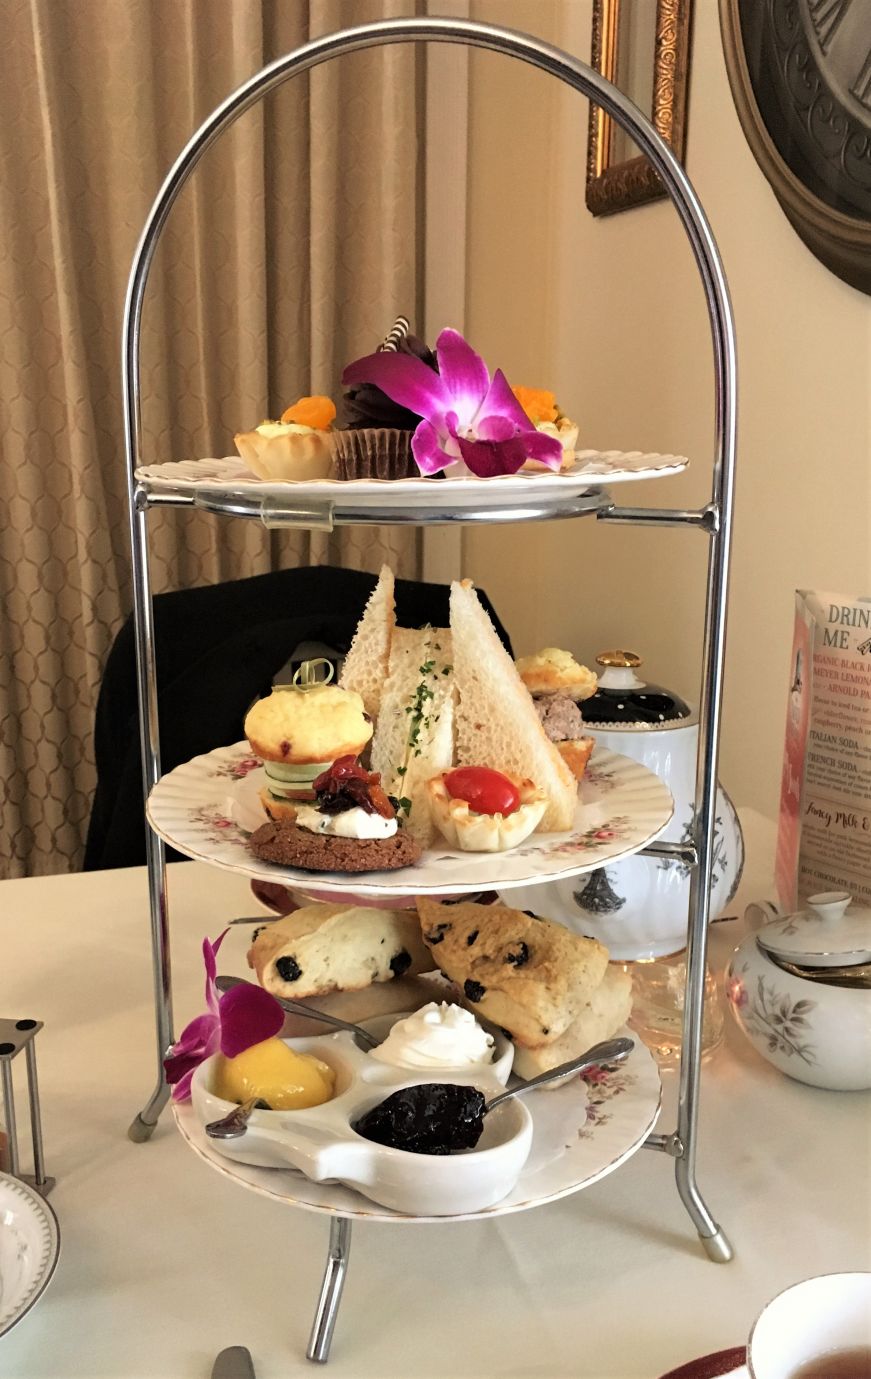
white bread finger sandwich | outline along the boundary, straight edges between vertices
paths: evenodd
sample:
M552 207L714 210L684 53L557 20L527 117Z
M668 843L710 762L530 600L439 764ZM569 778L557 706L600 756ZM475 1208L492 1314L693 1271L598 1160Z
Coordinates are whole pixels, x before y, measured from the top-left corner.
M361 696L366 713L376 720L380 710L382 690L387 678L391 646L395 625L395 583L393 571L385 564L381 569L378 581L366 605L341 670L339 685L344 689L354 691Z
M407 830L422 848L430 846L438 834L428 804L427 781L452 765L454 752L454 687L451 633L446 629L425 628L417 630L395 628L387 675L371 751L371 766L381 774L385 789L400 802L399 809Z
M543 831L562 831L572 828L577 804L577 783L574 775L544 731L529 692L479 600L470 581L452 584L450 600L454 679L457 693L455 720L456 762L461 765L484 765L512 777L531 780L548 797L548 807L538 827Z

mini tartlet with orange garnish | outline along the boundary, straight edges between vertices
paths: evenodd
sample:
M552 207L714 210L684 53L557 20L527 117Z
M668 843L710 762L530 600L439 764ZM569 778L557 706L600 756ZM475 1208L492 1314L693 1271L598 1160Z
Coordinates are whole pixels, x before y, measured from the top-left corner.
M538 431L559 440L563 448L562 469L572 462L577 444L579 429L578 425L561 412L553 392L544 389L530 388L519 385L512 388L515 397ZM528 459L523 467L530 470L540 470L545 467L533 459Z
M336 407L329 398L321 396L302 397L283 412L278 422L266 420L250 432L237 434L234 438L238 452L250 470L261 479L273 481L297 481L329 478L333 474L335 449L332 425L336 415Z

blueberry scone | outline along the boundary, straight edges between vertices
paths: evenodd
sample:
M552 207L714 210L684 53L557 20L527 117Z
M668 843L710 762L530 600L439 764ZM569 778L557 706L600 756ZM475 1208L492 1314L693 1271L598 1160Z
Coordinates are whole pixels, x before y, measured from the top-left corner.
M417 904L423 938L441 972L456 984L475 1012L506 1031L520 1045L533 1047L557 1041L583 1012L590 995L602 982L608 963L608 951L596 941L578 936L553 921L532 917L502 904L486 905L463 903L447 905L418 897Z
M310 904L266 926L259 934L248 952L248 964L255 970L260 984L273 995L294 1000L338 991L351 992L399 977L431 970L434 965L422 938L414 912L334 904Z

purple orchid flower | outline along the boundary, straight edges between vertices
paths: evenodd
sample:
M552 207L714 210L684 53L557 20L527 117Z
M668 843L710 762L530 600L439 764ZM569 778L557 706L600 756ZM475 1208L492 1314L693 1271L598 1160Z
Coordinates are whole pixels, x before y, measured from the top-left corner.
M492 379L484 361L455 329L442 330L436 343L438 374L413 355L381 351L353 362L343 371L342 382L347 385L374 384L393 400L423 418L412 436L412 453L424 476L446 470L452 476L470 472L480 478L516 473L530 457L558 471L562 457L562 442L538 431L517 400L501 370L497 370Z
M217 971L217 954L228 931L226 929L213 944L207 937L203 941L203 954L206 973L205 997L208 1010L189 1023L164 1060L167 1081L173 1086L173 1100L183 1101L190 1100L192 1077L197 1065L218 1052L231 1058L258 1043L277 1034L284 1023L284 1013L274 998L260 987L245 982L223 994L219 993L215 983Z

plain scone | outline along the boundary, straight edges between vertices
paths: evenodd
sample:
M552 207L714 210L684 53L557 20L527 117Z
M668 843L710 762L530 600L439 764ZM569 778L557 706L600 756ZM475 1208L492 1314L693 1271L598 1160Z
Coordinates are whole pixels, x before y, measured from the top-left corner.
M335 991L352 992L399 977L432 970L433 962L421 936L417 917L413 912L369 907L318 903L306 906L270 924L257 936L248 953L248 960L262 986L273 995L293 999L324 995Z
M608 961L607 950L595 940L583 938L550 920L534 918L502 904L485 905L463 902L446 906L419 896L417 903L423 938L441 972L457 984L474 1011L509 1033L516 1043L533 1047L555 1042L582 1013L591 996L604 977Z
M632 981L628 973L615 966L609 966L600 983L589 996L581 1012L565 1032L555 1041L533 1047L516 1045L513 1069L518 1076L526 1079L579 1056L599 1042L614 1036L627 1022L632 1008Z

